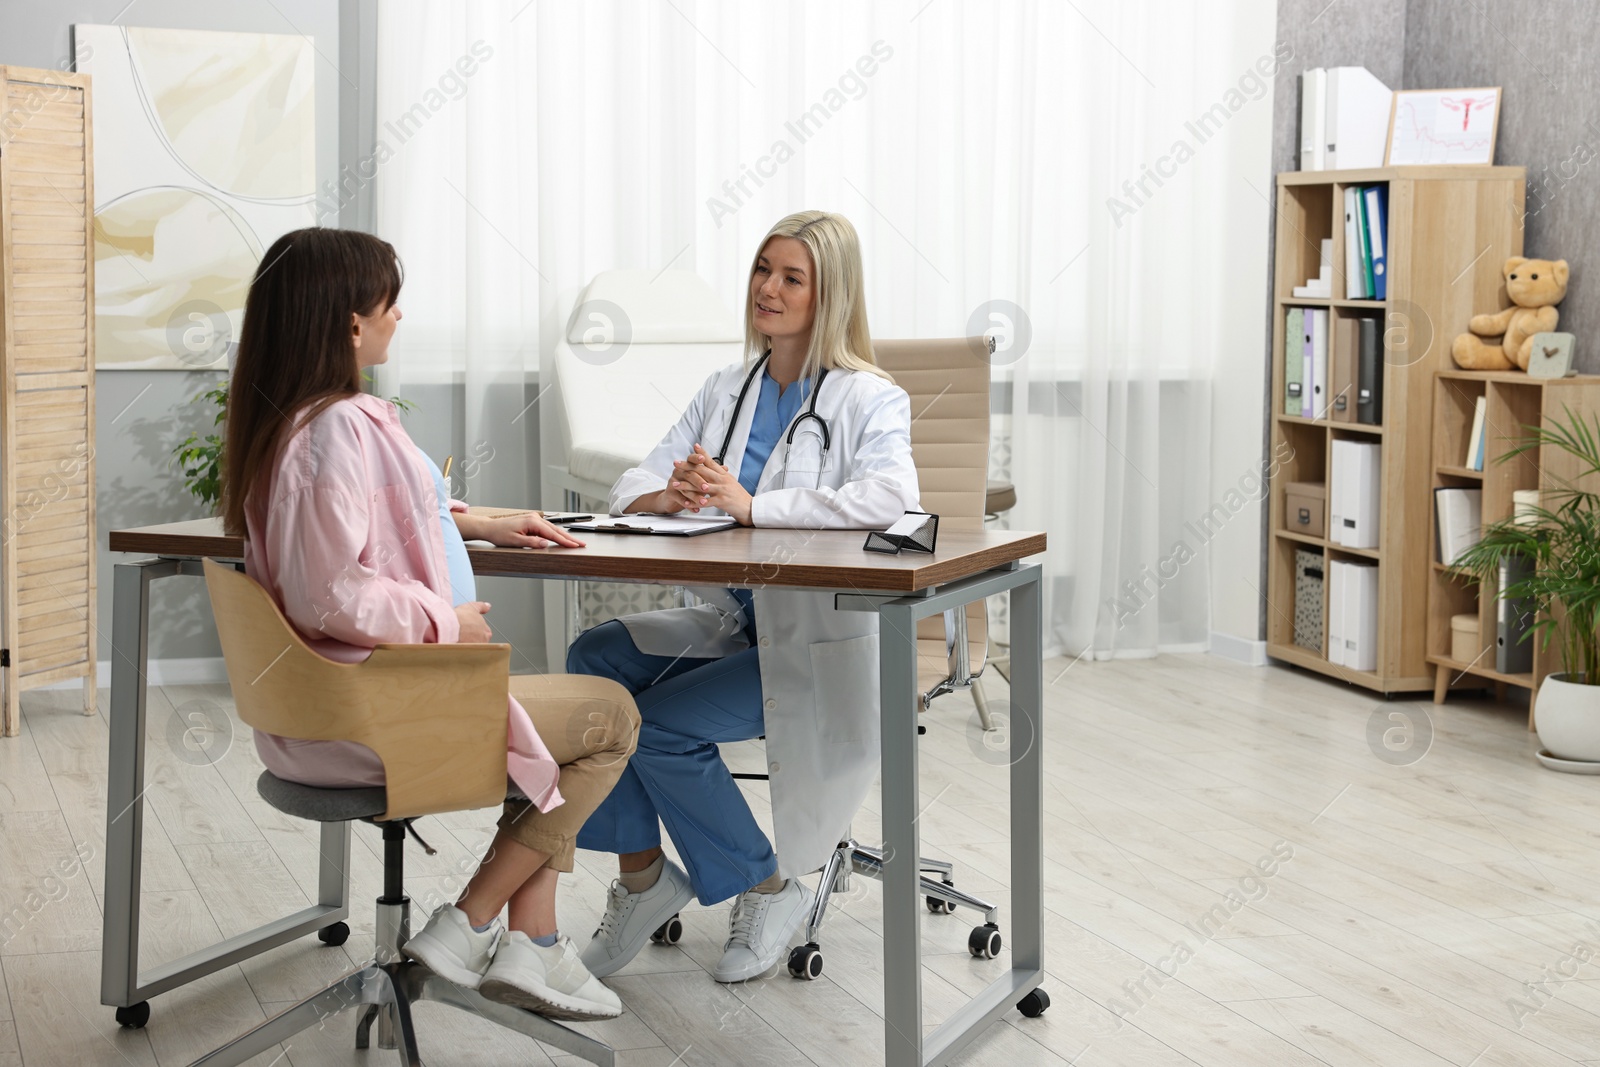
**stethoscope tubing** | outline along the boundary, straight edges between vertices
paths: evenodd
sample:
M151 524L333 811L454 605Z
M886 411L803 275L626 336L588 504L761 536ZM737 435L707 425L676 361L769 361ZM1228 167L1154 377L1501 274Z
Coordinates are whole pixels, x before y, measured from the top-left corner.
M831 447L831 431L825 419L815 411L821 387L829 372L829 368L823 367L812 390L807 410L797 417L791 425L785 439L784 469L787 470L789 453L792 448L795 434L806 420L815 420L821 432L822 448L819 463L819 477ZM738 395L725 435L718 453L714 458L719 465L726 466L726 458L743 404L754 381L764 368L770 356L769 348L758 360L747 376Z

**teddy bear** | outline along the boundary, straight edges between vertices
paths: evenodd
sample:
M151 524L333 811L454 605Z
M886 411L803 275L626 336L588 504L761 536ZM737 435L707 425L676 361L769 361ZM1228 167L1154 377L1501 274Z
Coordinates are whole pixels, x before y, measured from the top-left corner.
M1470 332L1455 337L1451 350L1455 363L1464 369L1494 371L1518 368L1526 371L1532 348L1532 336L1537 333L1555 331L1560 314L1555 306L1566 296L1570 268L1565 260L1553 261L1516 256L1508 259L1503 268L1506 290L1514 306L1493 314L1474 315L1469 322ZM1503 341L1488 343L1479 338L1495 338L1503 336Z

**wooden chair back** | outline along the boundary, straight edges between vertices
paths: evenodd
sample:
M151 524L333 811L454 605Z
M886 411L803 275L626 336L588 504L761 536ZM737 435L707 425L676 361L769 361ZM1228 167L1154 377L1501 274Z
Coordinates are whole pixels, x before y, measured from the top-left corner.
M231 567L207 558L203 569L239 718L252 728L292 739L355 741L375 751L385 767L387 804L384 820L495 806L505 799L510 645L504 644L379 644L365 661L354 664L337 663L313 652L290 624L268 592L252 579Z

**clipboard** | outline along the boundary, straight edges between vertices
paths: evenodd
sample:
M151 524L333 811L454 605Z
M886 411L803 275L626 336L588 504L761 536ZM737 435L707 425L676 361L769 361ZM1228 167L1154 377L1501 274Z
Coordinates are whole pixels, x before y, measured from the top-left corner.
M646 514L600 517L593 521L568 525L566 529L577 532L610 533L689 537L735 528L740 525L737 520L724 516L678 516Z

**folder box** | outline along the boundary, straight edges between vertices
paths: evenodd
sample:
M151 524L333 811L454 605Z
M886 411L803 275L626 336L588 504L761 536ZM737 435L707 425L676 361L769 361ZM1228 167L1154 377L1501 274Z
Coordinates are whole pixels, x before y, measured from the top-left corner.
M1295 482L1286 484L1284 519L1285 529L1291 532L1316 537L1326 537L1327 501L1326 485L1320 482Z
M1323 650L1324 555L1317 550L1297 549L1295 557L1295 606L1293 626L1293 640L1296 645L1320 654Z

